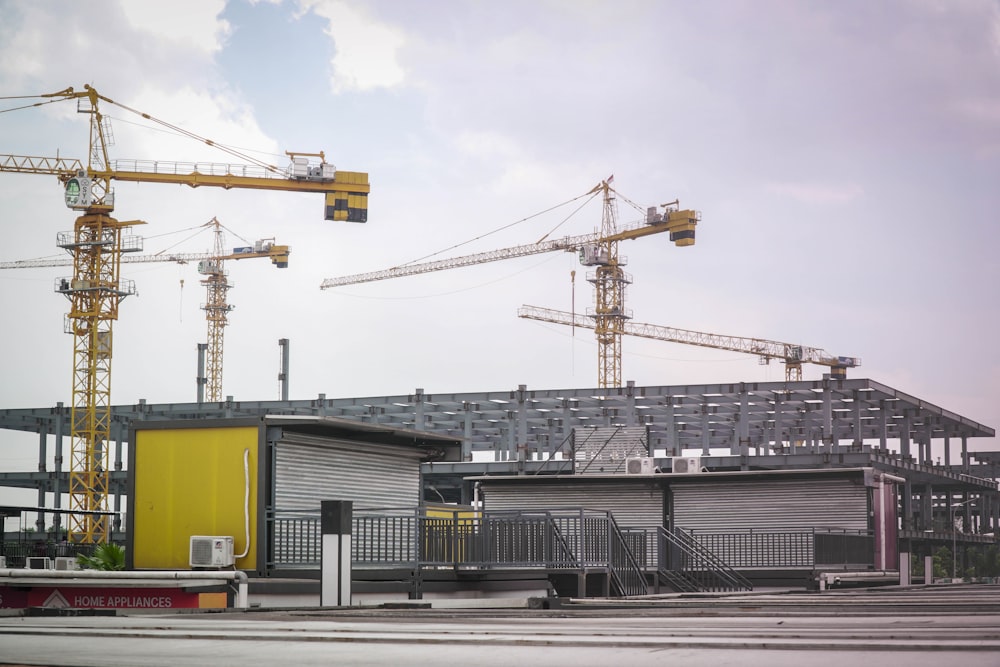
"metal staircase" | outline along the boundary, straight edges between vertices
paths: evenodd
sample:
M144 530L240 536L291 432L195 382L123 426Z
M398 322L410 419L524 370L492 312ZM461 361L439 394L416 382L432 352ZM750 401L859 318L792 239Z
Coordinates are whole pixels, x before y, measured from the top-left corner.
M613 588L622 597L649 594L648 586L645 574L634 553L627 543L623 534L612 515L608 512L608 561L610 581Z
M657 575L660 581L680 592L722 592L749 591L753 589L752 583L679 527L669 530L661 527L658 531L658 562Z

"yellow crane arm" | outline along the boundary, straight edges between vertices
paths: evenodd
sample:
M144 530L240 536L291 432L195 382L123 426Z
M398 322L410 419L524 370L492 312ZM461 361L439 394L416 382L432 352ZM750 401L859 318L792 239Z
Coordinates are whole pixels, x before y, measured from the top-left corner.
M96 177L106 176L115 181L178 184L196 187L200 186L306 192L319 192L331 194L343 192L358 195L367 195L370 191L367 174L362 172L336 171L333 176L325 179L297 178L290 173L276 173L269 169L252 165L234 165L230 164L124 160L114 160L108 172L94 171Z
M187 185L191 187L212 187L322 193L326 196L324 219L364 223L367 219L367 197L370 192L367 172L334 171L325 175L300 175L291 167L285 172L276 172L261 166L231 164L127 160L114 160L108 169L85 169L79 160L61 158L12 155L0 155L0 172L43 174L55 175L63 184L80 177L96 180Z
M778 359L788 363L810 363L837 368L850 368L859 366L862 361L858 358L832 355L822 349L764 339L722 335L628 321L623 323L623 333L632 336L752 354L760 357ZM595 328L594 320L588 316L561 311L530 306L524 306L518 310L518 317L552 323L591 329Z
M83 166L80 160L74 159L9 155L0 155L0 171L20 173L47 174L68 178L82 170Z

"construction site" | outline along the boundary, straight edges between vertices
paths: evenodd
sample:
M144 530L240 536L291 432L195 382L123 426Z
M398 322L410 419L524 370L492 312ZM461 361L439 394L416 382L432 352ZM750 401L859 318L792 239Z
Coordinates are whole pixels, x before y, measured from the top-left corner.
M293 247L272 239L227 243L224 224L210 215L211 252L144 252L137 220L115 220L115 182L314 194L327 221L367 223L369 174L336 169L322 152L287 152L288 165L280 168L220 146L243 164L114 161L109 154L108 106L178 129L86 87L38 96L71 104L89 118L90 151L84 159L0 154L0 178L55 175L76 218L74 229L56 236L62 259L2 261L0 270L71 269L71 275L53 278L54 292L68 302L65 330L72 338L73 370L64 402L28 408L0 408L0 430L35 435L39 469L0 472L0 486L33 492L35 504L0 507L6 523L0 565L1 606L343 606L468 597L537 599L630 598L668 593L745 592L776 586L821 591L836 587L902 585L945 577L952 580L996 577L1000 506L1000 453L976 445L997 435L994 428L863 374L862 360L808 344L636 322L626 295L633 278L618 247L624 242L659 243L671 254L695 246L697 229L714 221L677 201L641 207L622 195L608 176L571 201L599 201L602 214L594 232L326 279L317 287L326 290L555 252L574 253L594 297L580 312L523 305L517 317L588 332L596 345L596 383L580 387L485 387L482 391L445 393L412 387L397 395L295 397L291 374L293 338L278 340L278 400L239 399L224 392L225 333L230 312L228 262L263 258L279 269L294 261ZM204 289L205 341L197 343L197 376L189 403L112 403L113 330L122 300L136 292L125 267L146 263L195 263ZM783 380L644 385L630 382L623 342L631 337L730 352L783 366ZM146 587L174 591L156 596L100 597L94 579L77 574L77 556L109 543L124 546L126 570ZM333 599L326 588L328 536L336 534L350 555ZM638 222L621 225L619 206L634 208ZM348 518L331 522L323 509L331 501ZM85 590L72 603L68 590Z

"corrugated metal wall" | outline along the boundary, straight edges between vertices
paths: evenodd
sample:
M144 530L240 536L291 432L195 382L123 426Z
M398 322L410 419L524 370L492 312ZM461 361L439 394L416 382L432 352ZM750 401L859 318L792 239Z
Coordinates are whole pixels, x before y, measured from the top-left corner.
M611 484L593 482L577 483L526 483L514 484L492 483L488 480L481 483L480 491L485 511L522 510L589 509L610 511L620 528L640 528L652 531L663 525L663 492L658 484L651 482L623 482Z
M746 529L781 531L828 529L868 530L868 492L861 479L844 478L820 479L807 479L736 481L730 483L708 482L671 483L673 526L700 532L721 532Z
M377 508L408 508L417 506L421 499L419 466L422 452L409 447L397 447L323 438L294 433L285 433L275 446L275 509L279 511L302 510L319 510L321 500L353 500L355 511Z

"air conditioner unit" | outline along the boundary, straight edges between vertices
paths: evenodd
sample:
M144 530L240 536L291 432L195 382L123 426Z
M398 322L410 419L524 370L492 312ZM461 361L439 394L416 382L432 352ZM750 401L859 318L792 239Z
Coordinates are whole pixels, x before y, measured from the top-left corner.
M692 474L703 472L701 461L701 457L695 456L689 456L685 457L672 457L672 472L676 474Z
M26 557L25 569L33 569L48 570L52 569L52 560L47 557Z
M78 563L76 557L55 557L54 569L59 570L66 571L79 570L80 568Z
M639 474L648 475L654 473L655 463L653 457L626 457L626 474Z
M228 567L233 566L235 562L232 536L190 536L189 562L191 567Z

